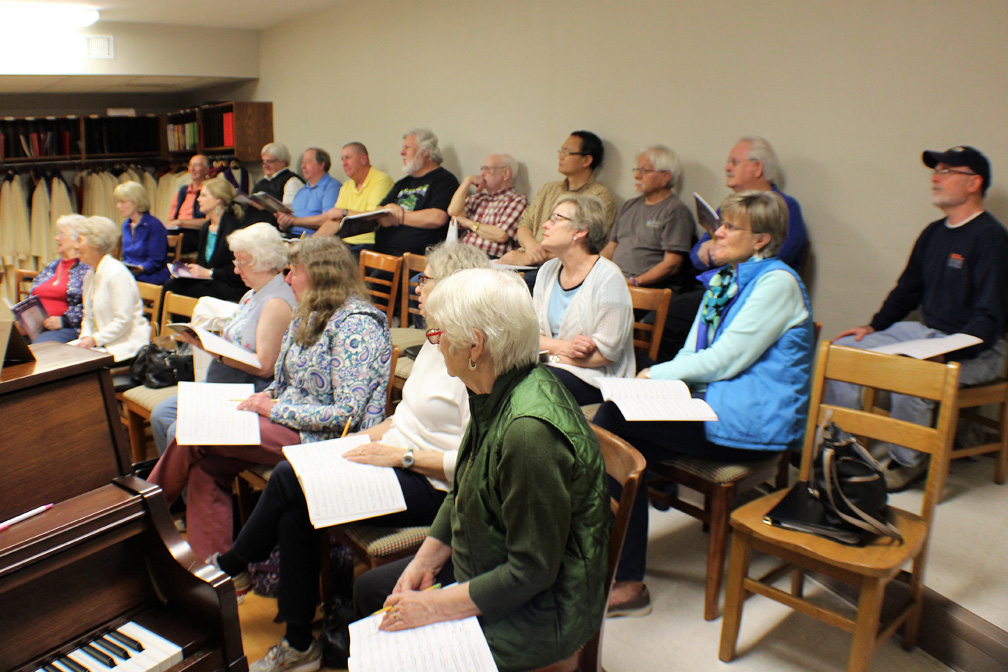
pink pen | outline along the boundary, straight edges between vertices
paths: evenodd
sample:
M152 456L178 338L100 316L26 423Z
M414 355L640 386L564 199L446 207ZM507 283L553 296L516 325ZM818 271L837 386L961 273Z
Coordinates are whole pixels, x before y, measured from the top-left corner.
M46 511L53 507L54 503L49 503L26 512L1 523L0 524L0 533L14 525Z

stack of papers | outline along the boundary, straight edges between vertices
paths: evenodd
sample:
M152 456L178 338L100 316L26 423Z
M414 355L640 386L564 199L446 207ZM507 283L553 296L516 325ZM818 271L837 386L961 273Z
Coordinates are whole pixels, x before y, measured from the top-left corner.
M348 672L399 672L406 670L413 672L498 672L482 630L476 617L436 623L412 629L393 632L379 631L378 627L384 614L380 612L349 625L350 639L350 656L348 662Z
M305 493L310 519L314 527L318 529L348 522L370 518L407 509L401 487L393 468L361 464L344 459L341 455L348 450L371 442L365 434L350 437L284 447L284 455L291 464Z
M178 385L178 410L175 439L179 445L257 445L261 443L258 414L252 411L237 411L237 406L255 392L253 383L238 384L181 382Z
M614 401L627 421L717 421L717 415L705 400L692 398L688 386L680 380L660 380L628 378L604 377L598 379L600 392L605 400Z

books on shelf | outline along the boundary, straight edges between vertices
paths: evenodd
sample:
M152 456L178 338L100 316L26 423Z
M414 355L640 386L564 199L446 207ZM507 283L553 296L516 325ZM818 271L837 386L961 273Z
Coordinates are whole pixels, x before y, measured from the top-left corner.
M183 333L196 340L200 348L208 352L240 362L259 369L261 364L255 354L216 335L196 325L185 323L170 323L167 328L177 333Z
M178 386L176 440L179 445L257 445L261 444L259 418L257 412L246 410L238 410L237 406L255 392L253 383L230 384L226 383L180 382Z
M14 304L4 297L5 302L12 312L17 323L23 332L33 341L44 331L44 322L49 316L39 297L31 295L19 302Z
M870 350L885 354L904 355L919 359L927 359L982 343L982 339L968 334L958 333L942 337L917 339L875 347Z
M615 402L627 421L718 421L717 415L706 401L692 398L689 388L685 383L679 380L660 380L633 378L605 377L598 379L600 391L604 399Z
M223 147L234 147L234 111L227 111L222 114Z
M352 462L341 456L346 451L370 442L369 436L363 434L344 438L283 447L283 452L296 474L304 492L311 522L316 529L406 510L405 500L397 477L392 467L380 467Z
M281 212L287 214L293 214L293 210L271 195L263 191L256 192L250 195L240 190L238 190L234 200L240 205L245 206L249 206L272 213Z
M348 672L398 672L405 669L414 672L498 672L483 631L475 616L463 619L444 621L406 630L388 632L377 629L384 615L382 611L349 624L350 656L348 662Z

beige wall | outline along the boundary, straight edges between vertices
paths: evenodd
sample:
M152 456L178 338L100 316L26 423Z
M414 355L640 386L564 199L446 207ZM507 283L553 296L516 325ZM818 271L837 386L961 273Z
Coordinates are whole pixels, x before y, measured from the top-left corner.
M355 138L368 144L375 164L398 177L400 133L414 126L428 125L441 137L449 170L474 172L488 152L499 149L513 153L528 169L521 182L527 191L557 177L555 152L570 130L584 127L606 140L607 157L599 178L626 199L634 194L630 171L638 147L660 141L679 151L685 167L684 195L696 190L715 203L725 196L722 166L735 138L745 133L763 134L775 145L785 167L785 190L801 201L813 244L812 288L816 314L829 337L846 325L866 322L893 283L920 228L941 215L928 202L928 173L919 161L922 149L973 143L991 158L995 183L988 203L995 215L1008 222L1008 156L1008 134L1005 130L1008 15L1003 0L870 0L803 2L797 0L616 2L517 0L508 3L384 1L352 4L261 33L260 81L253 98L274 101L276 137L296 152L313 143L332 150Z

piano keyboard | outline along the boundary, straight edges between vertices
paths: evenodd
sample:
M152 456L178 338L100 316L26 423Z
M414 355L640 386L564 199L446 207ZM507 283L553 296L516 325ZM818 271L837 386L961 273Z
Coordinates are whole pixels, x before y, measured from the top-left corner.
M39 668L36 672L135 672L164 672L183 660L182 648L134 622L129 622L78 649Z

